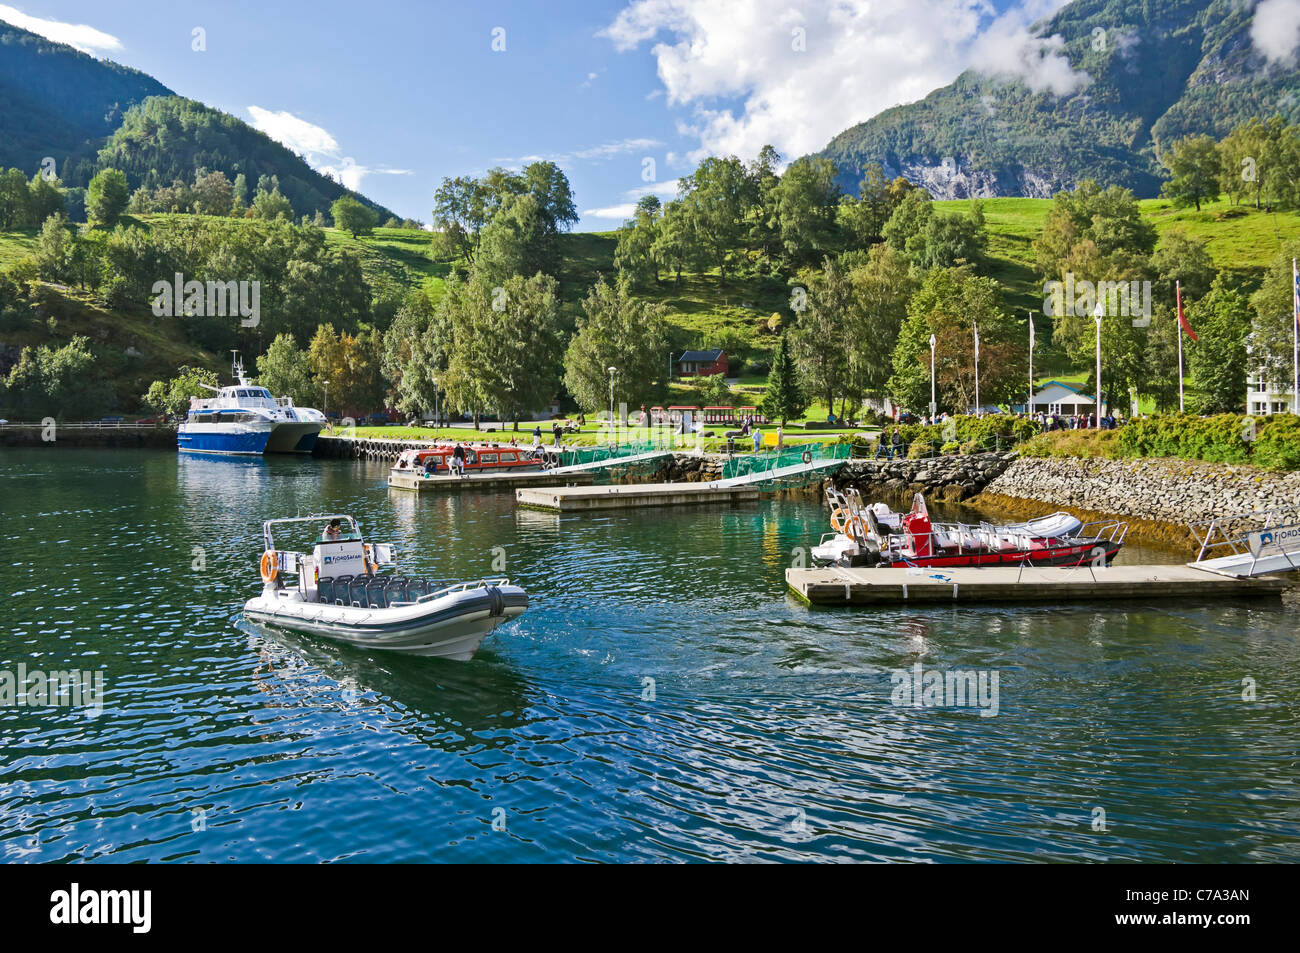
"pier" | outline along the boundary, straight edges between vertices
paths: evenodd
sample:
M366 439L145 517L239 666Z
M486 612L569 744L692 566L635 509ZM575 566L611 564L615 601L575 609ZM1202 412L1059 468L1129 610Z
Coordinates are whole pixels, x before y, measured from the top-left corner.
M1253 597L1279 597L1288 584L1280 577L1241 577L1224 575L1187 565L1123 565L1106 568L969 567L941 569L899 568L789 568L785 574L787 586L794 595L813 606L844 606L975 603L1044 603L1053 604L1165 599L1192 600Z
M571 465L538 470L468 473L463 476L448 474L426 475L419 471L391 472L387 484L392 488L411 490L418 492L429 490L497 490L521 487L558 487L587 486L635 468L641 469L650 467L673 455L671 450L652 450L618 456L604 456Z

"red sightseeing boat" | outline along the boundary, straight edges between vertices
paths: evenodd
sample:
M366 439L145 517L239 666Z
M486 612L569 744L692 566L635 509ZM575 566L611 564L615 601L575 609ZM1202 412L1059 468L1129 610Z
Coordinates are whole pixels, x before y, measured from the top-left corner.
M463 444L465 474L487 472L496 473L537 470L542 468L546 459L544 452L536 452L530 447L490 444ZM405 450L399 456L390 473L390 480L393 474L415 474L423 476L445 476L455 472L453 466L456 444L446 444L426 448Z

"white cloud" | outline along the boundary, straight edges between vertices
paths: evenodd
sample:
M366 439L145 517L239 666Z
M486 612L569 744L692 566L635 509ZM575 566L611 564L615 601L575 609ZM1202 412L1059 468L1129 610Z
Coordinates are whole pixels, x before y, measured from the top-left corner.
M1253 44L1268 60L1283 63L1294 62L1297 48L1300 44L1300 0L1261 0L1255 10L1250 32Z
M285 111L274 112L252 104L248 109L254 127L296 152L304 156L310 165L321 173L335 177L347 188L353 191L360 191L363 177L375 174L408 175L412 171L360 165L352 156L342 156L339 144L327 130Z
M678 194L679 179L673 179L627 190L624 194L625 197L638 198L652 194L661 196L674 197Z
M566 153L555 153L544 155L535 154L515 157L499 158L494 161L509 168L517 168L534 162L549 161L562 165L576 160L591 161L601 161L625 154L639 152L644 152L663 145L660 140L648 138L626 138L603 143L595 146Z
M727 0L633 0L602 33L622 52L657 39L651 49L670 106L690 106L689 114L679 122L679 132L698 139L701 148L687 158L694 162L703 154L730 154L752 157L768 142L790 157L821 149L833 136L891 106L920 99L970 67L1019 78L1039 89L1071 90L1084 80L1071 71L1057 40L1032 37L1028 24L1062 7L1067 0L1021 0L999 16L988 0L803 0L796 10L787 0L755 0L741 5Z
M632 218L635 213L635 203L628 203L604 208L581 211L581 218L612 219L622 221Z
M117 37L84 24L76 24L30 16L10 6L0 4L0 19L20 28L73 47L85 53L93 55L123 50L123 45Z

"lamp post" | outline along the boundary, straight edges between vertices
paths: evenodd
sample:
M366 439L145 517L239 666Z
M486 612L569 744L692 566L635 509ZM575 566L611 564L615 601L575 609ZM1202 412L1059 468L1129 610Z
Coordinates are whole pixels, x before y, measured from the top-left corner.
M437 379L431 379L435 390L435 410L434 425L436 429L439 426L440 418L439 402L440 394L438 387L438 383Z
M323 404L322 411L325 415L328 423L328 388L329 380L323 380L322 382L324 390L323 397Z
M975 387L975 415L978 419L981 415L981 407L979 393L979 339L977 323L973 322L974 342Z
M932 334L929 339L929 343L931 351L931 390L930 413L931 423L933 424L937 413L937 409L935 383L935 359L936 337Z
M1095 408L1096 422L1100 424L1102 413L1101 350L1101 335L1102 323L1105 313L1103 301L1099 299L1094 315L1096 326L1096 341L1095 345L1096 363L1096 385Z
M610 393L609 416L611 431L614 436L614 442L617 443L617 431L614 426L614 393L616 368L611 365L608 369L610 377Z

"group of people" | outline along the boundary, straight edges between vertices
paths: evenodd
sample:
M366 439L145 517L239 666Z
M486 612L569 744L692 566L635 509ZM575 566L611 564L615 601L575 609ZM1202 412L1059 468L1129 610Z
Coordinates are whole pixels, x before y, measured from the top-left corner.
M1041 411L1032 416L1044 431L1063 430L1096 429L1098 425L1096 414L1075 414L1069 415L1049 414ZM1100 429L1107 430L1112 430L1123 423L1123 416L1110 411L1100 419Z

